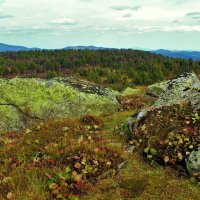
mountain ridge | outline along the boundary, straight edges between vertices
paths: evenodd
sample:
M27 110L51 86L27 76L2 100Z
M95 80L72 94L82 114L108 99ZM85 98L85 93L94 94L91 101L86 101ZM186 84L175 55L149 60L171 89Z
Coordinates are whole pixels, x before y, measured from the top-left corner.
M147 51L153 53L158 54L169 57L176 58L189 59L196 60L200 60L200 51L184 50L170 50L162 49L154 50L140 49L136 49L138 50ZM19 45L12 45L1 43L0 44L0 52L10 52L25 51L38 50L42 50L42 48L39 48L35 47L31 48ZM99 47L91 45L87 46L81 45L77 45L79 46L67 46L63 48L57 49L58 50L117 50L118 48L103 47ZM134 48L133 49L134 51Z
M39 48L33 47L34 48L29 48L24 46L18 45L12 45L1 43L0 44L0 52L4 52L15 51L24 51L35 50L39 50Z
M158 49L160 50L155 50L151 51L152 53L159 54L165 56L176 58L191 59L196 60L200 60L200 53L199 51L183 50L172 50Z

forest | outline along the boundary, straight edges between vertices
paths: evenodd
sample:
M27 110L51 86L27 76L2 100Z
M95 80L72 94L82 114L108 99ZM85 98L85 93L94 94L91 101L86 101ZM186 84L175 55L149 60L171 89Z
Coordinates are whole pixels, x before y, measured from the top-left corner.
M200 61L194 61L191 59L176 59L159 55L144 51L136 50L128 50L123 49L119 50L46 50L29 51L9 52L0 53L0 78L9 78L17 76L28 77L51 78L57 76L71 76L71 75L85 79L90 81L117 89L121 89L129 85L147 85L174 77L184 72L189 72L194 71L198 76L200 73Z

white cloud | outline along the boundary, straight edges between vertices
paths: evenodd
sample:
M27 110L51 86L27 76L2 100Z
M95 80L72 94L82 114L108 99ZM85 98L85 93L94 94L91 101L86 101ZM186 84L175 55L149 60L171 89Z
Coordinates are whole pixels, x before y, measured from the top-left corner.
M131 10L135 10L136 11L140 9L140 6L135 6L131 7L133 6L123 5L119 5L117 6L111 6L111 9L118 11Z
M117 36L120 41L122 39L116 34L125 34L131 40L123 45L134 42L131 39L132 35L137 34L141 34L152 33L159 35L161 33L176 33L189 34L195 32L200 32L199 24L200 0L141 0L139 1L127 0L57 0L6 0L0 0L0 26L1 36L5 39L9 41L11 34L15 38L30 34L35 38L31 41L34 43L38 40L38 35L44 37L54 35L54 41L61 41L61 37L55 38L58 35L63 35L63 41L68 33L76 33L77 38L74 38L74 44L82 38L83 43L87 40L83 37L83 33L89 37L90 36L99 35L101 41L108 41L108 36L106 35L112 34L113 38Z
M6 19L13 18L15 16L11 15L2 13L0 15L0 19Z
M72 19L62 18L63 19L59 19L53 20L52 19L51 24L54 24L57 25L55 24L60 25L76 25L80 23L81 22Z

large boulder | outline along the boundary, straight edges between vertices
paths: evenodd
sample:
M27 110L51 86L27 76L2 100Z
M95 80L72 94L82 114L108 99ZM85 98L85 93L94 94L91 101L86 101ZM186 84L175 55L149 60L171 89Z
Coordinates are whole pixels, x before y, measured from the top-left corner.
M133 140L137 146L143 147L143 152L149 160L154 160L160 163L169 163L175 165L187 166L187 169L190 174L196 173L200 173L200 147L199 149L200 141L200 81L194 73L186 73L165 83L165 87L161 89L162 91L153 106L146 108L139 113L132 121L131 127ZM129 125L131 120L129 118Z
M166 103L164 104L174 101L172 102L178 101L189 91L197 84L199 83L199 80L195 73L185 73L177 77L170 80L159 83L156 83L147 87L146 92L149 95L157 97L161 97L159 102L160 104L162 99L162 103Z
M182 75L169 81L167 81L166 88L160 95L154 106L164 106L169 105L178 104L182 101L187 101L191 103L193 105L194 109L198 109L199 108L200 100L199 90L200 88L200 82L197 76L193 73L186 73Z
M115 97L120 93L110 89L100 87L92 83L73 78L55 78L51 80L31 79L13 78L15 79L0 79L0 131L18 130L37 120L41 121L49 119L69 118L75 118L85 114L89 114L96 115L113 112L119 109L119 104Z
M200 109L200 81L196 75L197 74L191 73L185 73L176 78L174 78L165 82L157 83L154 84L149 86L146 91L147 94L157 97L157 100L151 107L145 108L145 112L143 111L142 111L137 115L141 118L146 115L148 110L152 111L152 108L158 108L164 106L169 106L178 104L181 105L185 103L183 102L189 102L192 106L195 112L196 111Z

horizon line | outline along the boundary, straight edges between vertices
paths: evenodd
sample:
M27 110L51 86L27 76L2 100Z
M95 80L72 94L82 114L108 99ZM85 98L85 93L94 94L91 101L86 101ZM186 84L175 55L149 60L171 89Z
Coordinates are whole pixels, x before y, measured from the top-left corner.
M24 47L29 49L33 49L48 50L60 50L71 47L94 47L99 48L112 49L123 50L123 49L127 50L129 49L134 50L151 51L165 50L168 51L175 51L173 52L179 51L196 52L200 52L200 48L199 50L187 49L175 49L161 48L163 47L154 49L149 48L135 47L106 47L102 45L103 46L99 45L96 45L98 46L94 45L90 44L91 45L71 45L67 46L67 45L63 47L59 48L50 48L36 47L38 46L31 47L27 45L13 44L8 43L0 42L0 44L5 45L13 46Z

